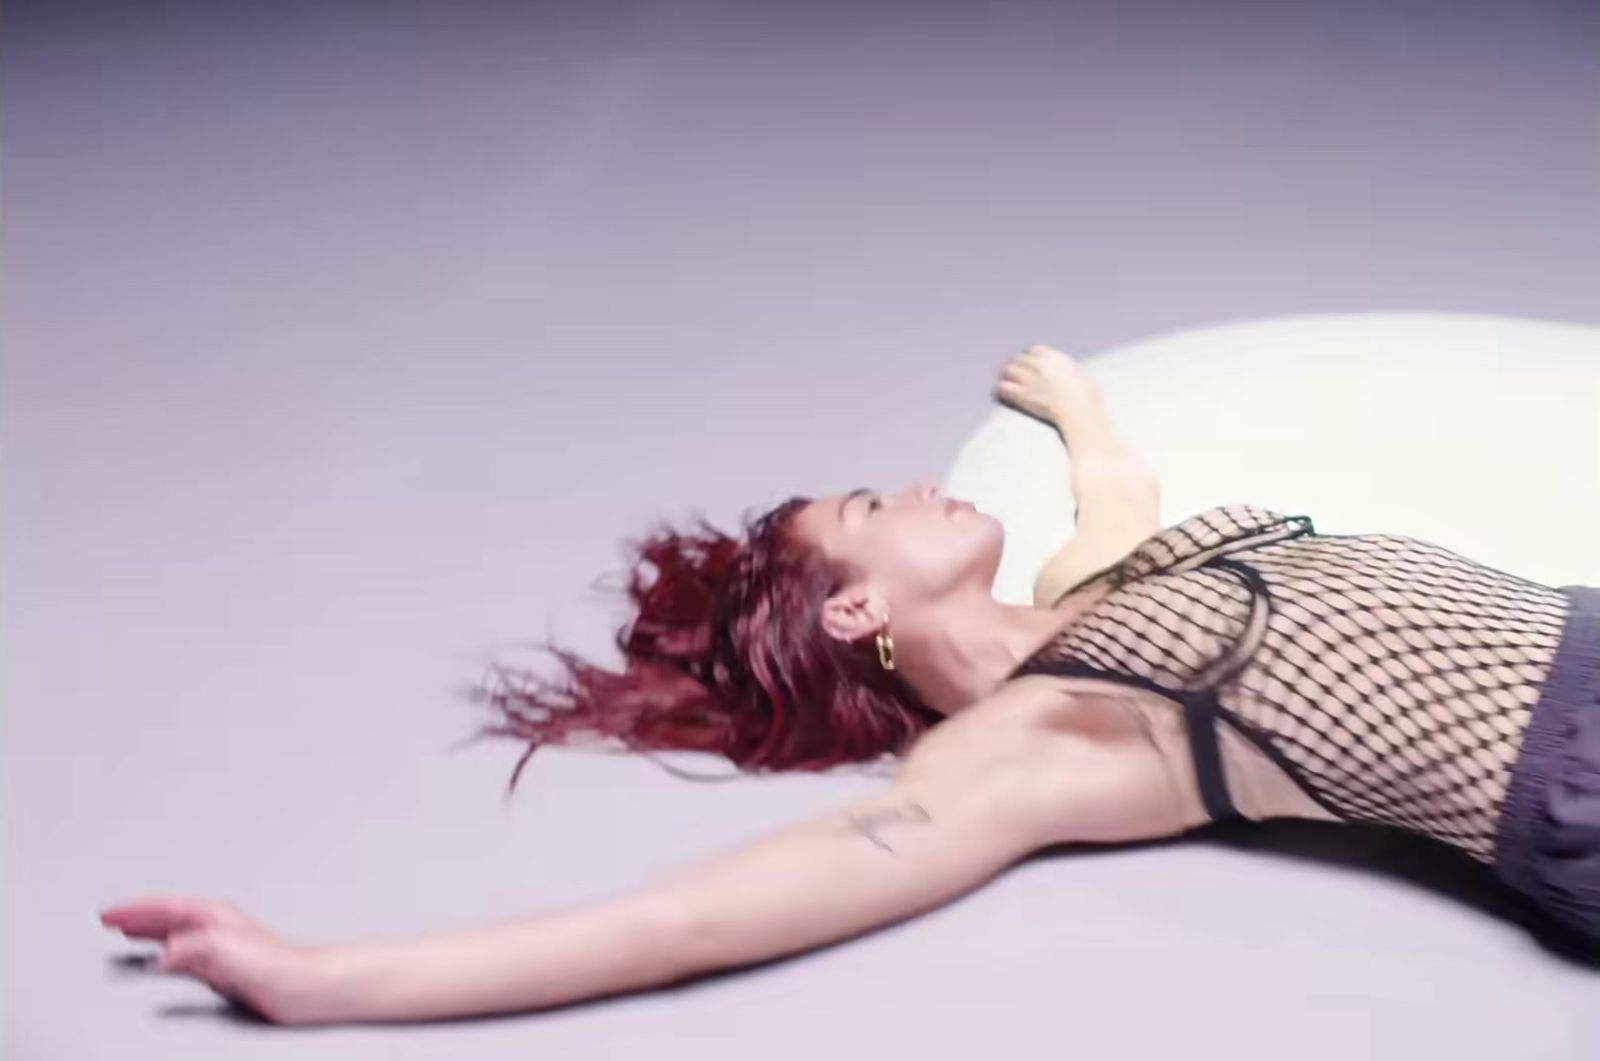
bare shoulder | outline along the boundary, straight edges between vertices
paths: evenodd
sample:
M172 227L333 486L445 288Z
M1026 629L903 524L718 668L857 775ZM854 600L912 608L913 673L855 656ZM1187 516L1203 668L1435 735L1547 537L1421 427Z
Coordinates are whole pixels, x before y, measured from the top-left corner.
M988 717L973 714L966 738L981 759L990 741L999 749L1021 746L1009 757L1021 776L1038 775L1031 784L1080 818L1085 808L1121 800L1126 813L1098 819L1111 830L1144 830L1150 836L1197 827L1209 821L1200 793L1181 705L1164 695L1108 680L1040 674L1014 680L983 705ZM1329 821L1338 820L1254 744L1230 725L1218 726L1220 752L1235 805L1246 819L1295 818ZM944 754L955 760L968 753L953 744Z
M900 769L900 779L910 784L980 781L1002 790L1014 814L1028 818L1046 843L1127 841L1174 834L1205 820L1172 773L1149 729L1148 717L1134 702L1140 694L1116 683L1078 680L1068 682L1046 675L1031 675L1012 680L982 700L929 730L912 748Z
M1045 608L1056 606L1069 592L1095 586L1133 551L1162 529L1158 501L1153 497L1147 501L1138 498L1123 502L1096 501L1080 510L1080 517L1074 534L1040 568L1033 585L1034 606Z

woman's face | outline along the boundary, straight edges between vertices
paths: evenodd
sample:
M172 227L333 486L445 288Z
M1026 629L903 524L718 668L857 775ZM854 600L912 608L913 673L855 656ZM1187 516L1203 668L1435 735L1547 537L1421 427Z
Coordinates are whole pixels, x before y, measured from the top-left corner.
M863 488L813 501L796 514L798 534L855 575L850 585L832 600L824 618L833 634L851 640L876 630L888 613L906 614L957 593L990 592L998 568L1004 531L997 519L978 511L971 503L948 499L933 484L921 483L889 494Z

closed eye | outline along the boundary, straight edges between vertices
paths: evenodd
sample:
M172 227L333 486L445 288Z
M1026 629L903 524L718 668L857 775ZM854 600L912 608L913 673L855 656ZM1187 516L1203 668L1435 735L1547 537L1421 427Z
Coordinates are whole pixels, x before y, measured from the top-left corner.
M874 495L875 496L870 497L867 508L869 513L877 509L882 507L882 502L880 498Z

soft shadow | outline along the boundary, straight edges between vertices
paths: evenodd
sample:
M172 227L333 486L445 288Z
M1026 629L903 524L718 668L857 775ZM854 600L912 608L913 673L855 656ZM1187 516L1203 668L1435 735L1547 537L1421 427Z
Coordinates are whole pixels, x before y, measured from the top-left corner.
M242 1026L279 1027L250 1009L230 999L218 996L211 1002L175 1003L161 1007L158 1012L164 1017L219 1020ZM185 978L180 974L169 974L155 969L157 955L153 952L130 952L107 956L106 964L114 977L146 976L168 978Z
M1393 828L1364 824L1279 819L1262 822L1217 823L1181 836L1128 845L1064 845L1050 849L1050 854L1064 856L1133 848L1158 848L1180 843L1208 843L1278 857L1308 861L1352 871L1380 873L1523 928L1540 947L1563 960L1600 972L1600 939L1588 939L1552 918L1521 894L1503 885L1490 867L1444 843Z
M208 1019L239 1026L280 1028L280 1026L239 1005L223 1001L207 1003L175 1003L161 1007L158 1011L163 1018L192 1019ZM291 1029L297 1031L302 1031L307 1029Z
M134 952L109 956L106 963L112 968L115 975L121 976L136 975L144 973L152 973L156 958L155 954Z

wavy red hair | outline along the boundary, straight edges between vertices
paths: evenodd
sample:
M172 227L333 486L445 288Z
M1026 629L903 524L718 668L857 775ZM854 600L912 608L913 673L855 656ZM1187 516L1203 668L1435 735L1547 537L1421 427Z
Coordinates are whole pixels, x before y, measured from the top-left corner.
M794 534L792 517L813 499L795 496L756 516L741 516L742 539L724 534L701 517L684 533L661 524L644 538L629 540L626 593L636 614L614 636L625 662L621 671L606 671L547 641L540 645L563 664L563 680L555 681L522 668L496 664L468 695L497 716L476 735L514 738L529 744L507 782L508 796L532 754L544 744L577 744L573 737L598 737L625 752L692 751L723 755L741 772L818 771L849 763L868 763L900 754L938 718L902 681L879 665L874 644L845 644L829 636L819 623L823 601L847 583L850 575Z

